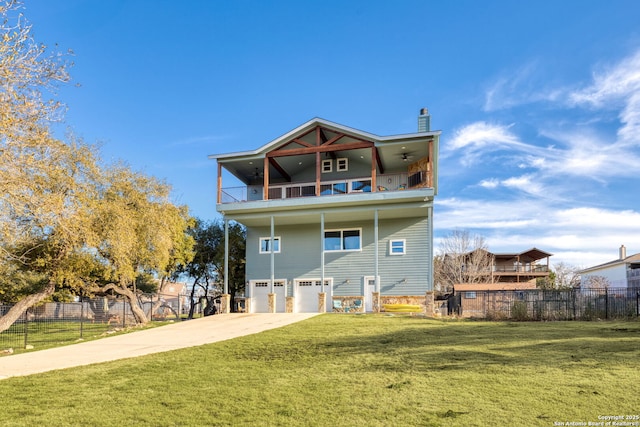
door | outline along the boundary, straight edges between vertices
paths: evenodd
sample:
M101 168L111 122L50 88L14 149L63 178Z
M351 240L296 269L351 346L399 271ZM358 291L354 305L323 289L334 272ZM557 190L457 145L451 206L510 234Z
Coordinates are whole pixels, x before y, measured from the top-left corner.
M251 281L251 290L252 302L251 311L254 313L269 313L268 300L268 296L270 288L270 280L261 280L259 281ZM274 283L274 292L276 295L276 312L281 313L285 313L286 301L286 289L284 280L276 280Z
M375 276L363 276L363 293L365 301L365 312L373 312L373 297L372 295L375 290Z
M312 313L318 313L318 294L322 291L321 280L317 279L295 279L295 301L296 307L295 311L301 313L307 312ZM330 289L331 279L325 279L325 286L324 290L326 294L325 297L326 310L330 312L329 300L330 302Z

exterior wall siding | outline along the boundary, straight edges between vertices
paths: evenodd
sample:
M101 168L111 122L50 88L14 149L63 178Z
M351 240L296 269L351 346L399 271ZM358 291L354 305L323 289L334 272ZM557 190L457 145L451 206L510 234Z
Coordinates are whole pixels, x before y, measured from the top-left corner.
M593 270L583 274L581 278L581 286L585 287L589 287L589 278L595 276L605 277L611 287L627 287L627 273L626 264L622 263L621 264L597 270Z
M428 219L424 218L405 218L379 221L379 270L381 295L423 295L432 288L428 282L429 274L430 241ZM374 222L372 218L365 222L325 222L325 230L361 228L362 250L350 252L325 252L325 279L333 278L333 294L337 296L364 295L363 276L375 276L375 263ZM292 225L280 224L276 217L274 235L280 237L281 252L274 254L275 279L285 279L291 284L295 278L319 279L321 275L321 241L319 216L317 224L303 225ZM259 237L269 237L271 232L269 227L249 227L247 231L247 280L260 280L269 279L271 274L271 255L259 253ZM406 255L390 255L389 243L391 239L406 240ZM287 287L287 295L292 297L294 291L289 283Z

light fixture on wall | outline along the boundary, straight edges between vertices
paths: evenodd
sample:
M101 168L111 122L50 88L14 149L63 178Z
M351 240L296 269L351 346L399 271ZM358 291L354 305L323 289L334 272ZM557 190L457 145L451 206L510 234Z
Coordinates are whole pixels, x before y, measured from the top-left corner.
M406 284L408 280L406 279L408 278L403 278L401 281L402 284Z

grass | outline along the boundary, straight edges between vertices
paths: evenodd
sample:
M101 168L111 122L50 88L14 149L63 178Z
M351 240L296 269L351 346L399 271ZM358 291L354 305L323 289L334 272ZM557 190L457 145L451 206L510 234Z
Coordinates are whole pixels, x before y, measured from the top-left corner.
M597 422L598 416L638 414L637 396L640 392L640 322L566 322L532 323L445 321L400 315L323 315L287 327L209 345L114 362L0 381L1 408L0 424L8 426L46 425L51 426L83 425L102 426L304 425L377 426L479 426L496 425L551 426L556 422Z
M112 325L101 323L80 322L76 321L49 321L45 322L28 322L27 327L27 343L31 348L25 349L24 324L14 324L6 331L0 333L0 351L11 348L15 354L72 344L82 341L86 341L103 338L113 335L121 334L166 324L171 322L151 322L143 327L131 327L123 328L119 325ZM7 357L1 353L0 357Z

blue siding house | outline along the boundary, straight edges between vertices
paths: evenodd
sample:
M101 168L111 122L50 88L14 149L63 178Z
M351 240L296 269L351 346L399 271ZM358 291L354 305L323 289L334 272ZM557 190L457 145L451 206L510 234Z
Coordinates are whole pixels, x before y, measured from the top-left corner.
M217 207L225 222L234 221L244 225L247 231L246 270L247 287L245 305L249 312L319 312L332 311L351 312L380 311L384 305L394 303L418 305L429 311L433 297L433 203L437 190L438 151L440 131L430 131L430 117L426 109L422 109L418 118L418 131L402 135L378 136L319 118L313 119L252 151L210 155L218 164ZM240 185L223 187L223 177L231 178ZM228 310L229 302L223 298L222 311Z

